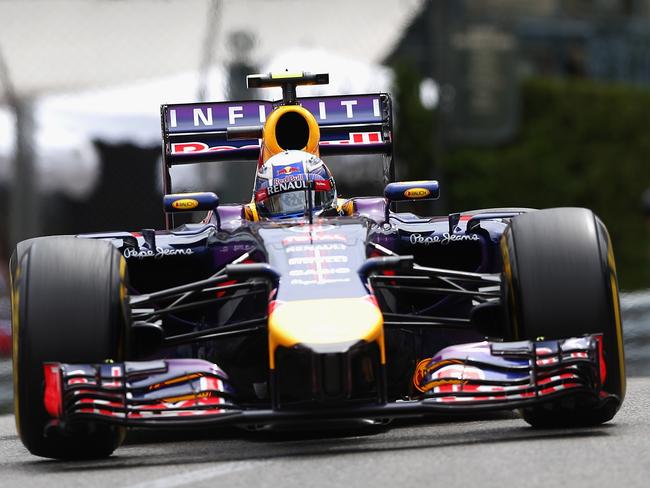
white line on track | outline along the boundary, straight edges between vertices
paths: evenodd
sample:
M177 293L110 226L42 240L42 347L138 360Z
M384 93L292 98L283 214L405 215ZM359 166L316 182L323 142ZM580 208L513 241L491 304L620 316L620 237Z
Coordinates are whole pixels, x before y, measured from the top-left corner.
M235 462L221 463L202 469L186 471L178 474L173 474L156 479L148 480L138 483L126 486L125 488L174 488L202 481L208 480L215 477L227 475L238 472L254 469L259 467L266 462L262 461L237 461Z

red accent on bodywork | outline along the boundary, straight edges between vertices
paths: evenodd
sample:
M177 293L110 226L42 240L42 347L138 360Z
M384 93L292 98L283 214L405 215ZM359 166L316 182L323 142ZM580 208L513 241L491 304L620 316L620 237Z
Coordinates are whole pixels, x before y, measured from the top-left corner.
M273 313L275 309L282 305L285 302L277 300L273 300L269 302L268 309L268 314L269 316Z
M364 298L371 303L377 308L379 308L379 305L375 296L373 295L368 295L364 297Z
M217 287L224 286L229 286L237 283L237 281L235 280L231 280L224 282ZM227 291L216 291L216 297L220 298L224 296L226 292Z
M210 149L207 144L199 142L189 142L185 143L178 143L172 144L172 153L200 152Z
M51 417L56 418L60 418L62 414L62 398L61 373L59 365L55 363L45 363L43 366L44 377L45 381L44 404L46 410Z
M238 283L238 281L236 280L229 280L217 285L217 288L233 285ZM219 298L223 297L226 293L226 291L217 290L215 295ZM240 264L252 264L257 262L251 259L246 259Z

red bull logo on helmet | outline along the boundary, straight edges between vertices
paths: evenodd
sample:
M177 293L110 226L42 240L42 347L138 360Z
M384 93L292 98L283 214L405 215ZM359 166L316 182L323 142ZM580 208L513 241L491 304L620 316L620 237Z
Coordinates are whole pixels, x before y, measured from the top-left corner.
M293 163L288 165L276 166L273 167L273 178L280 178L293 175L300 174L304 174L303 163L298 161L297 163Z

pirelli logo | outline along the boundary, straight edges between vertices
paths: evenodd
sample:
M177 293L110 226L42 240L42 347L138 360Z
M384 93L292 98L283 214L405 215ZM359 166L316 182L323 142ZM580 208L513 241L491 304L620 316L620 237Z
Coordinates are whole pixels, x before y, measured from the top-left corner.
M407 189L404 193L404 196L408 198L414 198L414 199L427 197L430 195L430 191L428 189L424 188L409 188L411 189Z
M183 210L190 210L198 207L199 203L197 200L193 199L185 198L187 199L181 199L174 201L171 205L174 209Z

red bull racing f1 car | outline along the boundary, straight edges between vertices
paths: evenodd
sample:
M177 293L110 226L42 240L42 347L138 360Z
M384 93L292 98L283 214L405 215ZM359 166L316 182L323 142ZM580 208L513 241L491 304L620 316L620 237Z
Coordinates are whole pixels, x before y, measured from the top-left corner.
M283 100L183 104L162 106L164 203L167 229L36 238L19 243L11 261L15 417L22 442L33 454L57 459L109 456L121 443L128 428L187 428L225 425L266 426L352 419L377 419L519 408L525 421L536 427L595 425L612 419L624 399L625 376L616 270L611 243L605 226L589 209L495 208L428 217L397 211L396 203L438 198L437 181L396 182L392 154L392 112L389 94L297 98L296 86L329 82L326 74L284 73L248 76L248 87L283 87ZM221 204L215 192L173 193L170 171L172 165L237 160L258 161L252 200L245 204ZM384 195L343 199L336 193L336 182L321 156L380 154L385 182ZM174 213L207 211L203 222L173 226Z

